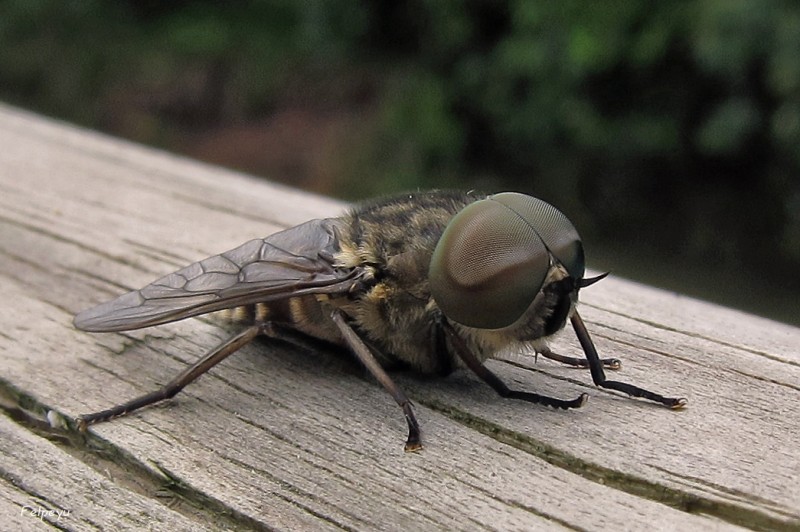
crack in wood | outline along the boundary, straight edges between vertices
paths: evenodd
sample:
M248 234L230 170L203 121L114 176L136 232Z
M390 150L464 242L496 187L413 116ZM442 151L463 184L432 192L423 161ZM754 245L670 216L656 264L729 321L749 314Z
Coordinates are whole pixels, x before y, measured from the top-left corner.
M495 440L537 457L555 466L580 476L588 480L689 513L710 515L729 523L750 528L754 530L773 531L797 531L799 523L793 520L783 520L759 511L736 504L706 498L580 459L534 438L508 429L492 422L436 400L416 398L416 402L444 415L450 419L459 423Z

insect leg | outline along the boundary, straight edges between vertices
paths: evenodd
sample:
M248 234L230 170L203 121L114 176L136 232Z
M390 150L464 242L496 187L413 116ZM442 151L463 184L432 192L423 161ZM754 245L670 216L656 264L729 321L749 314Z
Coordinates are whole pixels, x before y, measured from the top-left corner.
M485 366L468 348L463 340L448 322L444 322L443 327L454 346L458 355L465 364L477 375L488 384L502 397L522 400L533 403L537 403L556 408L568 409L581 407L589 397L585 393L573 400L564 400L529 392L510 390L505 383Z
M442 326L442 318L440 318L432 328L431 351L435 356L436 360L435 373L441 376L446 376L453 372L452 358L447 347L446 334Z
M596 350L583 321L576 311L571 319L576 334L589 362L589 366L595 385L609 389L620 391L632 396L648 399L661 404L670 408L677 409L681 408L687 404L687 399L683 398L669 398L627 383L606 380L601 361Z
M80 416L77 420L79 430L85 431L88 425L109 420L115 417L125 415L133 411L172 397L211 368L250 342L264 331L264 326L260 324L248 328L219 345L194 364L178 375L162 388L106 410Z
M410 401L403 391L394 383L364 342L347 322L342 312L337 309L332 311L332 319L342 334L344 339L353 352L369 371L383 386L387 390L404 412L408 424L409 430L407 441L405 445L405 451L410 452L422 449L419 425L413 412Z
M559 354L552 351L546 346L536 352L545 357L562 363L572 367L585 369L590 367L590 363L586 358L572 357ZM605 358L600 360L602 366L608 369L617 370L621 368L621 360L614 358Z

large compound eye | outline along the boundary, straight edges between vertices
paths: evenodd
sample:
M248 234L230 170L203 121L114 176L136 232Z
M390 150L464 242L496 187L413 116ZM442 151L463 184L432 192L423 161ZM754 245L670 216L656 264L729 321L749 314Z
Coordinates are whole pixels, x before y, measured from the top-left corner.
M585 262L583 248L579 234L567 217L554 207L540 199L525 194L507 192L488 197L505 205L527 221L535 230L541 238L547 248L566 269L575 280L581 280L585 273Z
M577 280L583 277L583 253L578 235L571 223L558 211L547 203L532 197L515 193L502 193L476 202L466 207L451 220L435 248L429 271L431 293L445 316L462 325L485 329L496 329L509 326L522 316L542 287L550 266L550 252L563 263L573 277L580 270Z

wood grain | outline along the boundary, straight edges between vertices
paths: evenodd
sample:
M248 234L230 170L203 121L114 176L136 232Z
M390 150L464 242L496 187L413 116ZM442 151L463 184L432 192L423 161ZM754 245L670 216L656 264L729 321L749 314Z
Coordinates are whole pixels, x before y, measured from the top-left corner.
M602 355L622 358L624 368L610 377L689 399L688 409L677 412L595 388L587 371L570 369L525 353L511 353L489 364L510 386L570 398L586 390L592 397L584 408L566 413L504 399L468 373L433 380L402 374L394 376L415 402L426 448L421 453L404 454L405 420L389 396L351 364L332 355L261 342L246 347L166 404L92 428L83 437L71 429L50 428L44 420L49 409L68 418L106 407L158 387L231 333L228 325L210 316L127 333L90 335L72 328L75 312L142 285L191 262L311 218L337 215L345 207L337 202L131 144L0 106L0 343L2 403L6 416L0 420L0 513L15 529L39 530L44 522L23 508L70 511L55 525L70 529L393 529L450 530L607 529L800 529L800 412L800 329L612 277L583 291L581 311ZM565 355L581 353L573 334L565 331L552 347Z

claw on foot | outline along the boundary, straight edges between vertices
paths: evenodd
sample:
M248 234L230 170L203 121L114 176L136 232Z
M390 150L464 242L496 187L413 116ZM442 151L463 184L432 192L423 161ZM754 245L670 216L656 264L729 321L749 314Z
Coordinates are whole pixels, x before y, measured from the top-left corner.
M671 399L671 402L667 406L672 409L675 410L683 409L688 403L688 400L685 398L674 398L676 399Z

